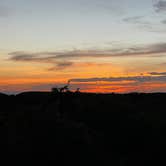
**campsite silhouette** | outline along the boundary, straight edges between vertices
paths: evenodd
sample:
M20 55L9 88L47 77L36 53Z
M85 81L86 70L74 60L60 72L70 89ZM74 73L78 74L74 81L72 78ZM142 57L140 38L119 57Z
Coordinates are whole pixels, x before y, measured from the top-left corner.
M69 91L66 86L66 92L53 88L51 92L25 92L15 95L0 94L1 108L0 115L1 151L3 152L2 159L11 159L6 161L6 163L11 162L14 164L49 165L60 163L59 165L93 165L97 164L104 165L132 165L136 166L154 164L160 165L165 160L166 138L166 114L165 109L166 93L153 93L149 94L143 93L115 94L114 93L108 94L82 93L78 90L74 92Z

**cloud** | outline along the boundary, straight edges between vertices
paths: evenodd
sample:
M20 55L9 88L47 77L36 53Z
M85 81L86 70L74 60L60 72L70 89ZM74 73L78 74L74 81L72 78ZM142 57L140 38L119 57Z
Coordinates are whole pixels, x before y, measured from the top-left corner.
M69 67L73 65L73 62L67 61L58 60L53 56L42 56L46 54L48 55L52 55L53 53L42 52L40 53L32 53L18 52L14 52L9 54L13 56L9 59L13 61L23 62L27 62L42 63L48 63L56 65L54 66L56 67L52 67L48 69L49 71L54 70L61 70L67 67Z
M149 21L145 20L145 16L136 16L132 17L128 17L123 19L123 21L127 23L136 25L139 30L141 29L151 32L160 32L164 31L165 33L165 29L164 29L159 26L155 24L151 21Z
M150 32L159 33L165 33L166 31L165 26L162 25L165 24L166 24L166 20L161 20L160 23L156 22L156 19L152 20L151 20L146 16L135 16L131 17L127 17L122 19L122 21L125 21L123 22L133 25L137 26L136 27L136 28Z
M85 68L91 66L104 66L109 64L107 63L103 63L89 62L85 62L71 61L69 57L68 59L67 56L68 54L70 58L70 55L68 53L62 54L61 53L62 57L60 55L60 53L57 53L57 56L55 52L47 52L33 53L17 52L13 52L8 54L12 56L8 59L8 60L16 62L34 63L46 63L51 64L54 66L47 69L50 71L59 70L60 70L68 68L72 66L77 67L81 67ZM55 54L55 56L50 56L48 55L52 55ZM78 57L79 59L79 56Z
M157 12L165 12L166 10L166 1L160 0L158 2L154 4L155 10Z
M49 63L55 63L56 61L55 62L55 57L53 56L54 57L50 56L43 56L43 53L36 53L20 52L13 52L8 54L13 56L9 58L11 59L10 60L14 61L27 62L34 62Z
M110 77L106 78L108 77L98 78L80 78L70 79L71 82L93 82L100 81L111 82L126 81L134 81L139 83L152 82L160 81L161 82L166 82L166 76L154 76L156 77L148 76L133 76L129 77Z
M73 65L74 63L73 62L65 61L63 62L56 62L56 66L48 69L50 70L48 71L60 70L64 69Z
M32 62L49 63L54 64L60 61L70 61L71 59L74 60L82 58L89 58L87 57L94 58L98 58L113 57L138 56L154 56L154 54L157 54L166 53L166 43L158 43L154 44L141 46L134 46L123 48L104 49L88 50L76 50L72 51L52 52L40 52L36 53L22 52L13 52L8 54L12 56L8 59L12 61L25 62Z
M156 76L159 76L166 75L166 72L152 72L148 73L148 74Z
M141 18L142 20L143 16L135 16L133 17L128 17L123 19L124 22L132 23L137 24L138 23L142 23Z

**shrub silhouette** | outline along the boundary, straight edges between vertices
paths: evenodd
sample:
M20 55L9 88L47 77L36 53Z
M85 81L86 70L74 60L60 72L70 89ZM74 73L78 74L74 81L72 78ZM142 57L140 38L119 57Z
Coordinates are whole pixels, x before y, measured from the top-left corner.
M59 93L59 89L57 87L53 87L51 90L52 93Z
M57 93L70 92L69 88L70 84L70 81L68 81L66 85L63 86L58 88L59 87L54 87L50 90L52 91L50 92Z
M75 92L76 93L80 93L80 88L77 88Z

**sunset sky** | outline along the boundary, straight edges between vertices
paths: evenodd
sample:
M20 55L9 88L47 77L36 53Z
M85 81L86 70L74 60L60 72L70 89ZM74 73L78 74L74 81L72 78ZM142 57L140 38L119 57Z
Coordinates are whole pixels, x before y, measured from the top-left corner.
M166 92L166 0L0 0L0 91L6 93L18 93L24 91L48 91L54 86L62 86L70 80L72 90L79 88L83 91L90 92L100 92L104 93L115 92L119 93L134 92Z

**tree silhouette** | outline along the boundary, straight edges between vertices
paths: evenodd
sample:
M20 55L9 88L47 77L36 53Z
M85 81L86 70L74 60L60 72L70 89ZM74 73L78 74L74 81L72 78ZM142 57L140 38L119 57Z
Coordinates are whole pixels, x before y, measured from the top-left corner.
M68 81L67 85L64 86L59 88L60 93L65 92L69 92L70 90L69 89L70 81Z
M59 87L53 87L51 90L52 93L57 93L70 92L69 88L70 84L70 80L69 82L68 80L67 85L63 86L58 88Z
M52 93L59 93L59 89L57 87L53 87L51 90Z
M76 93L80 93L80 88L77 88L75 92Z

